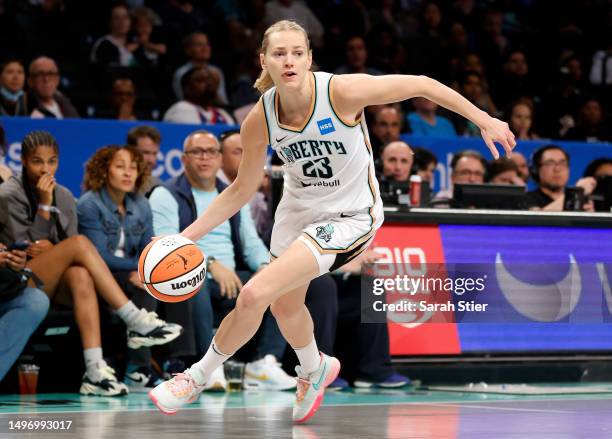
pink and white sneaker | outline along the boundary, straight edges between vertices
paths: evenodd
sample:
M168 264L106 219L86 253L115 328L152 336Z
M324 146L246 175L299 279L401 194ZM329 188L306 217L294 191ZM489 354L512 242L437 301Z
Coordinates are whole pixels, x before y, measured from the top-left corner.
M304 374L299 366L295 367L298 376L297 383L296 401L293 408L293 418L294 422L301 423L305 422L315 414L323 400L325 388L335 380L339 373L340 369L340 364L339 360L320 352L321 360L319 367L315 372L308 374Z
M175 374L172 378L158 385L148 393L149 397L156 406L165 414L170 415L174 414L185 405L196 401L203 390L205 386L197 383L188 369L181 373Z

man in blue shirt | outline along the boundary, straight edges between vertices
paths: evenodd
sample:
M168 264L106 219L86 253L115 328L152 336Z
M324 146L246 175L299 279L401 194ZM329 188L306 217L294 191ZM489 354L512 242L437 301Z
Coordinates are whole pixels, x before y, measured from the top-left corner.
M437 104L423 97L418 97L413 99L413 104L415 111L408 114L407 118L411 134L431 136L455 136L456 132L452 123L447 119L436 114Z
M247 205L235 215L196 242L207 257L208 278L200 292L192 298L193 323L198 352L197 356L203 356L212 341L214 323L219 322L234 307L236 298L243 284L257 271L269 262L268 250L258 236ZM222 162L221 146L215 135L203 130L192 132L184 141L182 158L184 172L153 191L149 199L153 214L154 235L177 234L193 222L227 186L216 177ZM294 388L297 382L282 370L276 359L282 357L286 344L272 315L268 311L265 315L255 349L255 356L258 360L247 364L245 372L245 385L252 388L279 390ZM213 375L207 384L208 388L225 387L222 365Z

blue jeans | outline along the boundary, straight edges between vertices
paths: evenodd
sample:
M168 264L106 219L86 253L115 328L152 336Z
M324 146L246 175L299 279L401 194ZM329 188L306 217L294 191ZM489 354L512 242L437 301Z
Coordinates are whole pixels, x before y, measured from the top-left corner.
M0 379L1 381L21 353L31 335L44 319L47 314L49 307L49 300L47 295L42 291L36 288L27 287L20 295L10 301L0 302Z
M196 344L197 356L202 357L206 352L213 338L213 329L235 306L236 300L226 298L221 296L219 284L213 279L208 278L205 282L204 286L193 298L193 321ZM255 350L254 360L261 358L268 354L274 355L278 360L282 359L287 344L279 329L275 319L269 310L265 313L261 326L256 335L257 339ZM247 271L237 271L236 273L244 285L254 273Z

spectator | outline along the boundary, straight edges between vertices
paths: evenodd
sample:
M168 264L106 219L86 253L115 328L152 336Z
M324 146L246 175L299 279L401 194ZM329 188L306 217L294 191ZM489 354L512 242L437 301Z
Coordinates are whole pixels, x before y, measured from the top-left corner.
M434 153L427 149L418 147L414 149L413 162L413 172L422 177L422 181L428 182L431 188L433 181L433 174L438 163L438 160Z
M167 46L163 43L154 26L158 18L153 11L145 7L134 8L131 14L132 29L134 37L131 43L127 45L128 50L132 52L137 64L144 67L154 67L159 66L163 57L167 51Z
M58 90L60 80L60 76L58 67L54 60L45 56L34 59L29 66L28 82L31 92L33 110L31 114L31 118L54 118L58 119L71 118L78 118L79 114L69 99Z
M569 164L570 158L568 153L560 147L555 145L546 145L535 151L532 156L530 166L530 172L532 179L539 185L536 190L528 192L526 201L527 207L533 210L562 211L565 199L565 191L569 178ZM586 196L590 195L596 187L596 180L592 177L586 177L578 180L575 186L583 189ZM588 202L582 207L586 210L593 210L592 203Z
M111 8L110 20L109 24L110 32L96 41L92 49L91 56L91 62L101 67L116 66L128 67L129 66L135 66L137 62L133 52L139 45L130 44L128 38L131 27L131 20L129 12L126 6L119 4Z
M386 323L361 323L361 274L363 264L372 264L382 256L372 250L366 250L363 254L352 260L334 273L334 278L338 286L338 295L339 309L336 342L334 352L342 360L343 368L343 375L353 381L356 388L395 388L402 387L410 383L410 379L395 372L391 364L388 327ZM333 389L344 388L349 384L342 378L337 378L329 387Z
M145 125L141 125L131 129L128 133L126 141L127 144L136 148L142 155L147 172L150 176L147 182L144 182L142 186L142 193L147 194L155 187L163 183L158 176L153 175L156 170L161 141L161 135L157 129L151 126Z
M509 103L522 97L534 98L536 94L535 88L529 75L529 66L524 52L520 50L513 50L507 56L503 66L503 73L501 78L493 84L497 86L494 90L495 102L503 108L509 105Z
M116 78L112 83L110 93L108 99L109 107L97 113L97 117L101 118L123 120L136 120L140 119L137 115L135 107L136 101L136 90L133 81L128 78Z
M259 76L261 69L259 54L256 50L248 53L237 62L236 69L237 73L230 90L230 98L232 107L235 108L234 115L238 124L241 124L251 109L258 101L262 94L252 86Z
M157 301L146 292L138 274L138 257L153 236L152 216L149 204L141 193L149 174L141 155L137 150L131 147L108 146L100 149L88 160L84 180L85 193L81 196L77 204L78 224L79 232L89 238L100 254L117 282L136 305L152 312L157 309ZM131 391L140 392L150 390L158 384L161 379L151 369L151 353L148 348L128 349L128 362L125 381ZM180 325L170 324L167 328L173 335L167 337L169 342L183 332Z
M446 189L439 191L434 198L438 207L444 207L443 202L452 200L453 196L453 184L480 184L484 183L484 179L486 174L487 162L483 156L479 152L472 150L464 150L456 153L451 160L451 185Z
M25 75L24 68L21 62L16 60L9 60L0 66L0 115L7 116L29 116L29 105L27 93L24 91L25 79Z
M491 114L497 114L497 108L490 96L485 90L483 82L483 78L479 73L472 71L468 71L463 74L460 83L460 91L462 95L479 108ZM457 119L458 123L464 127L459 132L469 136L480 136L480 131L477 126L470 121L463 119Z
M0 382L21 353L31 335L45 318L49 308L49 300L46 294L39 289L25 285L11 294L3 288L0 292L0 338L3 342L0 349ZM0 284L5 285L14 280L16 274L13 270L19 271L25 268L26 260L25 252L18 250L7 251L6 246L0 243Z
M386 145L383 150L381 156L383 179L383 181L406 182L409 180L413 162L413 153L409 145L402 141L395 141Z
M5 133L4 128L2 124L0 124L0 158L3 162L6 155L6 144ZM8 180L12 175L12 170L7 166L3 163L0 163L0 184Z
M74 305L75 318L81 334L87 371L82 380L81 393L108 396L127 394L127 387L117 381L113 370L107 366L102 357L98 304L96 290L128 326L128 347L135 348L166 343L179 334L157 316L137 307L129 300L117 284L97 251L86 238L77 235L76 204L72 195L67 189L57 184L54 177L58 164L58 145L52 135L43 131L33 131L22 140L22 155L23 171L20 177L13 176L9 181L0 186L0 241L4 244L20 241L31 242L26 252L31 259L30 266L45 283L45 290L50 298L63 305Z
M534 120L534 107L532 101L527 98L521 98L510 105L509 109L506 113L506 119L512 132L514 133L517 140L535 140L540 138L533 130Z
M521 153L517 151L513 151L512 155L510 158L517 166L518 170L518 174L521 179L526 183L528 182L529 178L529 168L525 156Z
M415 111L408 114L407 119L409 126L409 130L412 134L430 136L455 136L456 132L454 126L447 118L437 115L436 112L438 105L434 102L422 97L417 97L413 99Z
M605 142L612 141L612 130L604 119L604 115L601 104L596 98L589 98L584 101L579 110L578 118L576 126L570 129L566 134L564 138L572 140L578 140L592 142L603 141Z
M604 35L606 47L602 50L598 50L593 54L590 73L590 82L595 86L599 86L603 87L612 85L612 37L608 34Z
M182 77L189 71L196 67L206 68L210 71L214 71L219 76L219 82L216 95L218 104L227 106L228 102L225 78L222 70L218 67L209 63L212 55L212 50L207 34L200 32L196 32L187 36L183 43L184 52L188 59L188 62L177 69L174 74L173 79L173 88L176 98L180 100L184 98L182 86Z
M210 276L200 293L192 298L194 328L197 342L197 356L203 355L212 341L214 321L219 321L234 307L237 296L243 284L257 271L267 264L269 259L268 251L256 233L248 207L244 207L240 212L205 236L196 243L207 256L207 270ZM184 141L183 156L184 172L153 191L150 200L153 213L155 235L178 233L197 218L226 186L216 176L221 166L221 148L215 136L205 131L194 131ZM276 360L282 358L286 344L271 313L266 312L256 349L255 360L246 366L246 385L264 389L287 389L295 387L296 382L283 372ZM207 384L209 388L224 383L223 366L219 366ZM213 305L217 312L213 315Z
M368 15L370 19L372 28L376 28L385 27L393 30L395 37L401 40L405 40L416 33L419 25L417 18L410 15L398 1L390 0L385 0L381 2L372 4L373 8L369 11Z
M213 125L218 124L231 125L236 124L234 120L225 110L214 105L217 87L215 81L214 73L205 68L199 67L194 67L184 74L181 80L184 98L171 106L164 115L164 121L169 122L189 124L209 124Z
M306 4L300 1L290 0L273 0L265 3L265 14L263 24L266 28L279 21L284 20L292 20L301 24L307 32L311 40L314 47L321 47L323 43L324 27L315 15Z
M367 65L368 57L368 52L364 38L360 36L353 36L346 41L345 50L345 64L337 69L334 73L339 74L365 73L372 75L381 75L383 72Z
M589 163L589 164L585 170L583 177L593 177L596 179L608 176L612 176L612 158L598 158Z
M374 157L375 159L380 157L383 146L391 142L399 140L403 117L402 113L397 106L391 105L386 105L378 108L374 114L374 122L372 126L372 134L371 139Z
M525 182L519 175L518 167L514 161L506 157L500 157L499 159L490 161L488 165L487 179L487 183L525 186Z

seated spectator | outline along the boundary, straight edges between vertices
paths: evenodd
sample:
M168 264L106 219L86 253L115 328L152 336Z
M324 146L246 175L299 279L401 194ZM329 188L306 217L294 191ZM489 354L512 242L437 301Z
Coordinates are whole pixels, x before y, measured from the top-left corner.
M0 338L3 342L0 347L0 382L4 377L21 353L32 334L44 319L49 309L49 299L45 293L37 288L25 285L16 291L9 292L4 289L0 290ZM26 252L18 250L7 251L5 244L0 244L0 283L4 285L13 281L16 273L10 273L14 270L19 271L24 270L26 263Z
M527 97L531 99L536 96L536 89L530 76L529 65L525 53L521 50L512 50L506 57L502 69L502 77L492 85L497 85L494 90L495 101L501 108L505 108L510 103L522 97Z
M589 163L582 177L593 177L596 179L608 176L612 176L612 158L604 158L606 157L596 159Z
M521 153L517 151L513 151L512 156L509 158L517 165L518 173L519 177L526 183L528 182L529 178L529 168L525 156Z
M261 69L259 54L257 51L253 51L237 61L236 66L237 73L230 87L230 98L231 104L235 109L234 114L239 124L243 121L249 111L257 102L261 95L258 90L253 87L253 85L259 76Z
M226 90L226 84L223 72L219 67L209 63L212 55L212 49L207 34L200 32L196 32L187 36L183 43L183 50L189 61L177 69L174 74L172 84L174 93L177 99L184 99L182 84L182 77L189 71L196 67L206 68L210 71L215 71L219 78L219 84L216 91L217 104L222 105L228 105L228 100ZM250 85L253 90L252 82Z
M120 4L113 6L110 12L109 33L96 41L93 46L91 54L91 62L101 67L116 66L135 66L137 62L133 52L139 46L136 44L130 44L128 38L131 27L131 19L128 8L125 5Z
M601 103L596 98L589 98L583 102L579 110L576 126L568 130L564 138L566 139L593 142L605 142L612 141L612 130L604 118L604 114Z
M2 124L0 124L0 159L3 160L6 155L6 146L5 133L4 128ZM0 184L8 180L12 175L12 171L9 167L2 163L0 163Z
M26 91L24 91L25 79L25 75L24 68L21 62L16 60L10 60L0 65L0 115L5 116L28 116L30 111L30 105Z
M96 112L95 116L99 118L123 120L128 120L151 119L152 117L137 110L136 105L137 94L135 86L132 80L128 78L117 78L113 80L108 98L108 107L102 109Z
M414 149L412 173L414 173L421 176L422 181L428 182L431 188L433 180L433 174L438 163L438 160L434 153L427 149L418 147Z
M222 163L221 168L217 174L217 178L227 185L231 184L237 176L239 166L241 161L243 150L242 141L238 130L230 130L222 134L219 139L222 153ZM258 235L263 236L269 223L269 192L270 179L267 172L264 176L259 192L258 190L249 203L252 218L255 224Z
M31 114L31 118L54 118L58 119L71 118L78 118L79 114L69 99L58 90L60 79L59 68L53 59L46 57L39 57L32 61L29 66L28 81L31 93L32 103L33 110Z
M563 210L565 198L565 189L569 180L569 166L570 156L565 150L558 146L554 145L546 145L535 151L532 156L530 166L530 171L531 177L538 185L537 189L527 193L527 207L532 210L559 211ZM575 186L583 189L586 196L590 195L596 187L596 180L592 177L586 177L578 180ZM583 206L584 210L592 211L593 207L592 202L587 201Z
M402 141L395 141L386 145L383 150L381 155L382 171L382 176L381 181L384 182L392 181L397 182L407 182L410 177L413 161L413 153L409 145Z
M159 177L152 175L156 170L161 141L161 135L157 129L151 126L145 125L141 125L131 129L128 133L126 141L127 144L136 148L142 155L147 172L150 176L148 180L142 184L142 194L147 194L155 187L162 183Z
M324 29L323 25L309 7L304 2L292 0L273 0L265 3L265 14L262 25L266 28L279 21L284 20L292 20L301 24L307 32L311 40L314 47L319 47L323 46Z
M596 51L593 55L589 78L592 85L604 87L612 85L612 37L608 34L606 34L604 42L604 48Z
M514 133L516 140L532 140L539 139L539 136L533 131L534 121L534 109L533 102L529 99L525 98L521 98L510 105L505 118L509 125L511 131Z
M151 9L144 7L139 7L132 10L131 16L132 30L134 34L133 41L126 47L131 51L139 66L148 67L155 67L159 66L163 57L167 51L167 47L161 40L154 27L156 20L159 20Z
M500 157L499 159L488 162L487 183L525 186L525 182L520 178L518 168L515 162L506 157Z
M407 119L409 126L409 130L412 134L430 136L455 136L456 132L452 123L445 117L437 115L436 112L438 105L434 102L422 97L413 98L413 103L415 111L408 114Z
M355 387L362 388L396 388L405 386L411 382L409 378L394 371L391 363L388 328L386 323L369 323L365 324L361 322L361 272L363 264L372 264L382 256L372 250L366 250L364 253L338 269L333 276L338 286L338 302L339 308L336 340L334 352L342 362L344 366L342 372L344 377L353 382ZM329 386L333 389L340 389L349 385L344 378L339 378Z
M108 146L98 150L87 162L84 183L85 192L77 203L78 224L79 232L89 238L102 257L120 286L136 305L150 311L156 311L158 302L146 292L138 274L138 257L153 236L152 215L148 200L142 195L142 190L148 179L148 171L138 150L131 147ZM161 382L161 378L156 375L151 367L151 354L148 348L128 349L128 362L125 381L131 391L141 392L150 390ZM181 326L173 324L170 329L178 336L181 332Z
M167 343L180 334L176 327L157 318L155 314L138 308L125 296L97 251L86 238L77 235L76 201L68 189L56 183L55 176L58 165L58 144L50 133L42 131L33 131L22 140L22 176L14 176L0 186L0 241L4 244L26 241L31 243L26 251L31 260L29 265L44 282L46 293L60 305L74 305L75 318L81 334L87 369L82 382L81 393L108 396L127 394L127 386L118 382L113 370L107 366L102 357L97 291L127 325L129 347L134 349Z
M484 183L484 178L486 174L487 165L487 161L479 152L472 150L464 150L456 153L451 160L451 177L450 175L451 184L448 188L442 190L437 193L433 200L437 207L448 207L453 197L453 184L480 184Z
M224 109L214 106L217 88L215 85L216 78L212 72L205 68L198 67L194 67L184 74L181 81L184 99L177 102L170 107L165 114L163 120L167 122L190 124L220 124L231 125L236 124L234 120Z
M496 106L489 94L485 89L482 75L474 71L468 71L463 74L459 84L459 90L462 95L479 108L492 115L496 115L498 111ZM470 121L469 121L462 118L457 120L464 127L460 130L460 133L468 136L480 136L480 129Z
M335 74L341 74L364 73L372 75L382 75L383 72L367 65L368 59L368 52L364 38L360 36L353 36L346 41L345 48L345 64L335 70Z
M257 234L247 205L234 216L203 237L196 243L207 256L207 270L210 276L200 292L191 299L197 352L199 357L204 355L213 339L213 325L233 309L242 285L257 271L269 262L268 251ZM150 197L155 235L179 233L195 220L226 187L216 176L221 166L221 150L217 137L206 131L195 131L185 139L182 159L184 166L184 172L153 191ZM246 386L274 390L295 388L296 382L281 369L277 359L281 359L287 346L270 311L265 314L256 348L255 360L246 365ZM223 366L219 366L206 384L207 388L224 387Z
M370 138L373 150L373 155L375 160L380 157L383 146L391 142L399 140L402 125L403 115L399 107L392 105L386 105L378 108L374 114Z

